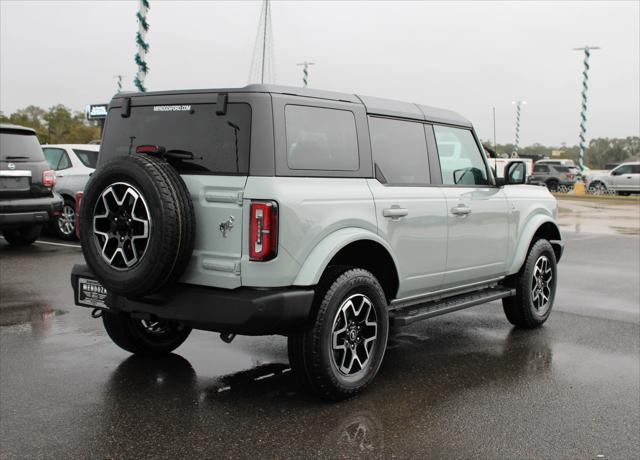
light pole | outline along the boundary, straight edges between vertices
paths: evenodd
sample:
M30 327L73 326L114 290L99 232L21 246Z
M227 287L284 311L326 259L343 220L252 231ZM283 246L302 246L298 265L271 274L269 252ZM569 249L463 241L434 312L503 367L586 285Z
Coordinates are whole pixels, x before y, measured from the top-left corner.
M303 87L308 87L308 67L312 65L315 65L315 63L305 61L301 63L297 63L298 66L303 66Z
M526 104L527 102L523 100L519 100L517 101L511 101L513 102L511 103L516 105L516 117L515 140L515 152L517 155L519 148L519 142L520 126L521 106Z
M579 149L579 155L578 162L580 170L584 172L584 158L586 127L587 100L588 82L588 78L590 50L596 50L601 48L594 46L585 46L580 48L574 48L574 50L580 51L584 51L584 62L583 60L584 67L583 71L582 97L580 120Z

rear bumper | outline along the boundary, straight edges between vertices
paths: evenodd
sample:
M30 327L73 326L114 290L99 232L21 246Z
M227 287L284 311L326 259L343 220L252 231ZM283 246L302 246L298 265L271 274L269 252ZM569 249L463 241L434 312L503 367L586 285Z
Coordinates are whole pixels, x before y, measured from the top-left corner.
M54 192L53 196L36 198L6 199L0 200L0 226L4 227L16 225L33 224L45 223L53 220L54 216L60 214L62 208L63 200L60 195Z
M197 329L246 335L265 335L280 334L285 335L302 330L310 313L314 294L313 289L278 288L256 289L247 287L230 290L178 283L169 290L140 299L134 300L108 292L106 298L107 307L111 310L128 312L136 317L152 319L156 318L177 321ZM94 275L86 265L73 265L71 279L76 305L83 306L78 303L78 277L95 279Z

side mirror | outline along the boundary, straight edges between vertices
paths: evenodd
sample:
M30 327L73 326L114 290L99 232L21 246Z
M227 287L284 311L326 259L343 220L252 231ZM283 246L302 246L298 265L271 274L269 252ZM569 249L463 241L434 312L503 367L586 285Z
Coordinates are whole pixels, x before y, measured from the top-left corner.
M504 169L504 173L503 177L497 179L497 184L500 186L505 185L509 185L526 184L526 166L524 162L520 161L511 161L506 165Z

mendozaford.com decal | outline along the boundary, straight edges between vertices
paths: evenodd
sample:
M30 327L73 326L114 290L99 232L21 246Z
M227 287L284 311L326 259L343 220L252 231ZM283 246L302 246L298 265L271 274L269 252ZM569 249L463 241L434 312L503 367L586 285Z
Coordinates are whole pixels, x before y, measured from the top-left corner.
M154 106L153 109L156 112L165 112L186 111L191 111L191 105L163 105L159 106Z

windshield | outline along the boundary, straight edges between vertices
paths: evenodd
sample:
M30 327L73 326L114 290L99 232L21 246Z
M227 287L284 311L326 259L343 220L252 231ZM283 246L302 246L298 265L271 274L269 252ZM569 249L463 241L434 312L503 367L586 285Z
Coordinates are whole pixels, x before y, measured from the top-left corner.
M96 151L73 149L73 150L76 155L85 166L94 169L96 168L98 157L98 152Z
M216 104L170 105L132 107L130 117L122 118L120 108L111 109L107 120L105 133L101 147L100 162L108 161L118 155L135 154L137 147L147 145L163 147L167 152L176 151L188 152L180 157L167 155L172 165L182 174L213 174L246 175L249 169L249 158L251 119L251 107L245 103L228 103L226 115L216 115Z
M33 133L21 131L4 131L0 133L0 161L9 162L44 161L43 153L37 138Z

